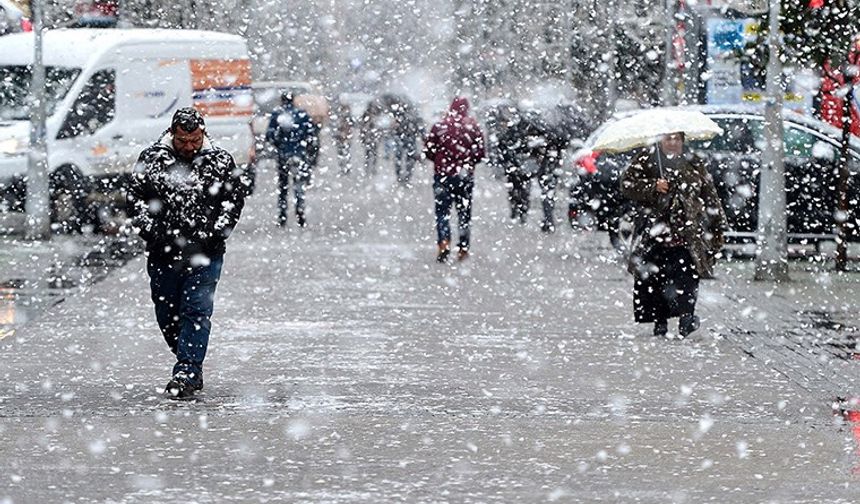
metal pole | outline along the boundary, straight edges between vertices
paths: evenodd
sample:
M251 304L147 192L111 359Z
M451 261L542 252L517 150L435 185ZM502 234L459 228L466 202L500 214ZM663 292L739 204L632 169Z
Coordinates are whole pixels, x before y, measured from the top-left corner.
M666 106L675 105L675 79L673 75L674 47L674 37L676 25L675 18L674 0L665 0L664 5L666 14L667 24L665 36L664 60L664 70L662 88L661 105Z
M782 109L784 92L781 85L782 65L780 61L780 45L779 24L780 0L770 0L769 29L769 57L767 71L765 118L765 140L760 179L758 221L758 255L755 274L755 280L784 282L789 280L787 255L785 177L784 172L783 124Z
M31 94L30 143L28 153L28 167L26 181L26 200L25 207L26 213L25 238L29 240L50 239L50 213L49 209L50 199L47 172L46 114L45 91L45 68L43 62L43 6L41 0L31 0L31 9L34 37L34 58L32 67Z
M848 263L847 238L847 232L846 225L849 211L848 192L849 175L848 165L852 115L852 105L854 94L854 87L853 82L856 72L849 70L851 65L845 64L846 70L842 72L849 90L843 100L842 140L840 164L838 170L838 187L837 238L837 250L835 266L836 271L846 271Z

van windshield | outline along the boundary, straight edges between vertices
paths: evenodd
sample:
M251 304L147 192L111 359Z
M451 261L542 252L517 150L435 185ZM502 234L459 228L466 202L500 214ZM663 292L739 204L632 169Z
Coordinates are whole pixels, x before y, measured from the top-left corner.
M29 98L28 100L31 78L31 66L0 66L0 120L29 120L31 116ZM48 116L52 115L54 109L67 93L80 72L79 68L46 67L46 108Z

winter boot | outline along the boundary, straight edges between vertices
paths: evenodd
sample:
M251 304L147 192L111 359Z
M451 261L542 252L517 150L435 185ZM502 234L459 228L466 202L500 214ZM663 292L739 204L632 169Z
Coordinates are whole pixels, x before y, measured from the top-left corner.
M685 337L699 329L700 325L700 321L699 317L693 314L687 314L681 316L679 322L679 332L681 336Z
M195 391L194 387L186 381L173 378L168 383L165 388L164 395L169 399L174 399L178 400L187 399L193 396Z
M458 250L457 260L459 261L463 261L469 258L469 253L468 248L460 247Z
M164 392L167 397L171 399L187 399L193 397L194 393L203 388L203 383L202 379L197 380L193 380L189 374L183 371L176 373L166 386Z
M446 262L449 256L450 252L449 242L446 240L444 240L438 244L437 262L442 263Z
M659 320L654 323L653 335L658 336L665 336L668 331L668 324L667 320Z
M305 228L307 224L304 212L299 212L301 213L297 213L297 222L300 228Z

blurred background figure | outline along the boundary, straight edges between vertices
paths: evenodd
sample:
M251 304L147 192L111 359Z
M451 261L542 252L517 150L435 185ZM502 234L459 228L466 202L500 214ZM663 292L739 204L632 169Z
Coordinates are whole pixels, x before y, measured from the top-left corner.
M351 149L352 133L355 121L352 116L350 105L342 101L335 106L332 116L332 130L341 174L349 174L351 170Z
M359 129L359 137L364 150L364 169L365 175L371 176L376 173L378 158L378 151L379 143L382 137L382 132L377 124L377 116L380 111L380 105L375 101L369 104L366 110L361 117Z
M281 98L283 105L273 111L266 134L267 141L274 145L278 155L278 224L283 227L288 222L288 198L289 186L292 178L295 201L295 209L298 225L303 228L306 224L305 211L305 190L310 181L312 170L317 160L319 149L319 127L307 112L295 106L293 92L284 92Z
M395 143L394 158L395 172L398 182L404 185L408 185L411 179L414 166L418 158L418 150L417 141L423 130L422 121L415 107L411 103L403 102L392 105L394 121L393 130L393 136Z

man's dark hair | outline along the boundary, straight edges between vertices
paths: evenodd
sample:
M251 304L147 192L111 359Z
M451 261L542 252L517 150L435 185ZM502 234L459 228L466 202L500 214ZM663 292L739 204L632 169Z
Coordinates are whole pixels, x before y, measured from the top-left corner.
M292 105L295 97L293 92L291 91L284 91L281 95L281 99L282 105Z
M175 132L177 127L181 127L185 131L190 133L200 128L205 128L205 124L203 116L197 110L192 107L184 107L177 110L174 114L172 119L170 128L172 132Z

